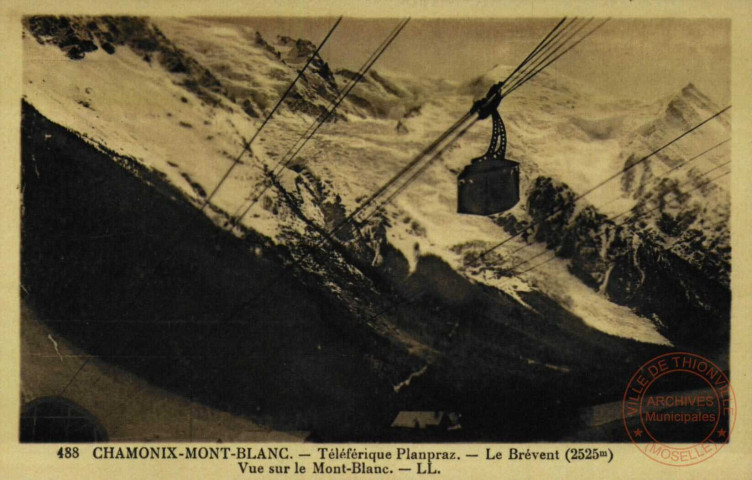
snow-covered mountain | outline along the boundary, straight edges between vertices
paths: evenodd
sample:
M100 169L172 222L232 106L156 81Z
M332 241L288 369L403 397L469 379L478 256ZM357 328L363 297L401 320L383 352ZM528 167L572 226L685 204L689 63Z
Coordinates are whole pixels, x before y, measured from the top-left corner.
M650 104L636 99L616 98L548 69L503 100L501 110L509 138L507 156L521 163L521 202L509 212L489 218L456 214L456 174L487 147L491 122L478 124L390 205L357 231L343 232L323 255L310 255L311 245L321 244L321 231L328 231L451 124L513 67L502 65L462 85L373 69L294 161L273 180L266 175L355 74L331 67L319 56L275 116L205 211L218 228L231 229L230 220L264 185L271 185L233 234L262 236L289 264L303 257L298 274L304 284L339 303L373 333L413 359L391 373L394 385L430 364L448 384L466 386L510 360L522 373L530 369L563 378L591 375L587 362L609 351L628 359L641 348L698 342L698 332L712 330L722 339L729 329L729 197L726 182L703 174L729 160L725 145L685 166L677 165L729 137L730 124L723 116L583 198L578 197L720 109L691 84L671 98ZM33 17L24 20L24 100L49 120L74 132L94 148L128 158L161 178L197 206L212 190L315 48L308 39L264 38L252 28L205 19L82 18ZM413 307L398 300L422 291L429 297ZM478 253L505 242L479 262ZM374 366L386 362L374 354Z

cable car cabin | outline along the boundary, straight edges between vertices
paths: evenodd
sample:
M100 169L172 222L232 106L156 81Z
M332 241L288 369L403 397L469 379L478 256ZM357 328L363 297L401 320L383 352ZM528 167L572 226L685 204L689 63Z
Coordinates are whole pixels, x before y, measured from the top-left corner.
M459 176L458 189L458 212L464 214L487 215L503 212L515 206L519 200L519 163L510 160L488 159L480 157L464 169Z
M519 200L519 163L504 158L506 146L506 136L505 127L498 112L495 108L491 113L493 121L493 131L490 145L486 153L482 156L474 159L458 176L458 213L481 215L488 215L505 211L517 204Z

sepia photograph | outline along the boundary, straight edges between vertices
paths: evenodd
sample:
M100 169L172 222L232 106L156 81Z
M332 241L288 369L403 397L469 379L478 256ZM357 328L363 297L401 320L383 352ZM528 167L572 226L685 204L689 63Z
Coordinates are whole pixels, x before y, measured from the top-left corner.
M732 20L727 18L568 16L423 17L419 16L182 16L178 9L171 15L24 14L21 19L20 212L20 381L17 441L23 444L96 442L283 442L393 444L548 443L727 443L735 420L728 383L731 372ZM654 375L648 384L638 371Z

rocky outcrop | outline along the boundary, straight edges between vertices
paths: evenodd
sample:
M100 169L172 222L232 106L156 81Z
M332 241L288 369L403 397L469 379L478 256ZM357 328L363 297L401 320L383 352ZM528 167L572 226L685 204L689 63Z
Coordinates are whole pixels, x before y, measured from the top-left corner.
M314 43L309 40L303 39L293 39L287 36L277 36L277 44L287 48L285 56L280 54L280 58L290 65L297 66L304 64L316 51L317 47ZM317 53L315 57L311 60L309 71L323 79L335 89L337 89L337 84L334 75L327 62Z
M175 74L181 74L182 78L178 80L183 86L211 104L217 103L216 95L225 95L226 91L217 78L197 61L175 46L160 30L143 17L125 17L101 16L97 17L31 16L24 19L25 26L38 42L57 45L70 59L83 60L87 53L95 51L100 47L109 54L115 54L118 47L128 47L149 63L154 59L168 71Z
M560 234L569 223L574 211L574 194L567 185L559 183L548 177L538 177L529 191L528 196L527 208L532 220L538 224L535 235L535 240L545 242L550 248L560 243Z
M570 271L582 281L616 303L633 308L642 315L655 320L662 334L679 343L720 345L727 339L730 315L730 291L728 286L729 250L726 245L704 248L706 240L701 230L686 227L695 221L686 210L681 218L670 217L665 212L656 214L662 227L656 229L638 221L644 213L637 208L626 220L614 222L590 204L575 210L573 191L566 185L547 177L538 177L528 192L527 211L532 220L532 228L508 214L495 219L498 224L513 234L528 230L529 237L544 243L558 256L568 259ZM677 239L672 248L666 247L667 236Z

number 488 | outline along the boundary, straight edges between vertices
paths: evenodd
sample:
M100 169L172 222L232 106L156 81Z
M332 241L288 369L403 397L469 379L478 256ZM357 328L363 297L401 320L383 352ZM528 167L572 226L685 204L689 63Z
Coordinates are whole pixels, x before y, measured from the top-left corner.
M57 456L62 459L66 459L77 458L79 457L79 451L78 447L60 447L57 452Z

